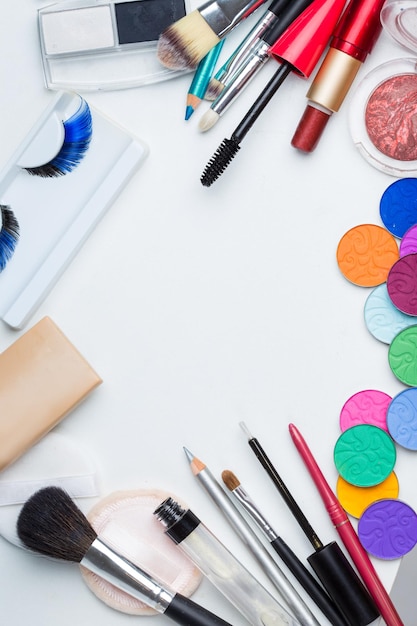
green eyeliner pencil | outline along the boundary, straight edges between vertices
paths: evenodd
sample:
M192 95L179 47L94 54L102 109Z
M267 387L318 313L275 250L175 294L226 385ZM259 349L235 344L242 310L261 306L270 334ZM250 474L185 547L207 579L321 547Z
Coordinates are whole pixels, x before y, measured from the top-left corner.
M187 95L185 118L185 121L189 119L199 105L204 96L211 78L225 40L226 39L222 39L211 49L199 63L196 70Z

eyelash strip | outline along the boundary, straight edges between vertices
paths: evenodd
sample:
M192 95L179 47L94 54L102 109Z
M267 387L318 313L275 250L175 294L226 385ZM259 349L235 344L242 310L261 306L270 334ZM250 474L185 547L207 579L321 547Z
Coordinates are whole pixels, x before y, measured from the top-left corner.
M20 231L19 224L12 210L7 205L0 205L1 222L0 239L0 272L3 271L7 263L13 255L19 237Z
M84 157L90 144L92 135L92 118L90 108L85 100L81 98L81 103L79 109L67 120L63 121L64 133L64 137L63 144L57 155L49 162L40 166L24 168L29 174L46 178L52 178L64 175L75 169Z

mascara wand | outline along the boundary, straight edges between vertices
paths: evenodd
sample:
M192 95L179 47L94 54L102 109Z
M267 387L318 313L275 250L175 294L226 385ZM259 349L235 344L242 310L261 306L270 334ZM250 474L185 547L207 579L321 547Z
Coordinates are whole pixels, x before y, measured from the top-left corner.
M281 64L279 69L272 77L233 133L230 138L223 141L207 165L200 179L203 186L209 187L224 171L233 159L240 148L240 144L248 132L286 78L293 71L306 78L311 74L332 34L344 6L346 0L314 0L298 17L270 48L269 53Z

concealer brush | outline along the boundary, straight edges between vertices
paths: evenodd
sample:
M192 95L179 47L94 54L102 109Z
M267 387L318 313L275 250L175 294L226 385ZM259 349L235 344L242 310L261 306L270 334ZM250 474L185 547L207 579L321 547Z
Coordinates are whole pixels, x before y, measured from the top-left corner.
M248 439L248 444L272 481L297 522L316 551L311 555L307 559L321 582L348 622L352 626L366 626L378 618L379 612L371 596L342 551L339 545L334 541L324 545L290 492L261 445L257 439L251 435L244 422L239 422Z
M23 544L31 550L50 557L80 564L125 592L138 599L159 613L163 614L182 626L231 626L231 625L186 597L169 589L155 580L144 571L116 552L99 538L85 516L66 492L59 487L47 487L38 491L24 504L17 521L17 533Z
M194 69L203 57L222 39L241 22L250 15L267 0L210 0L196 9L167 27L159 36L157 48L157 57L162 64L170 69Z
M257 119L288 76L293 72L305 78L309 76L313 70L330 38L345 4L345 0L315 0L300 14L269 50L269 54L278 60L280 66L229 138L224 140L206 166L200 179L203 186L209 187L219 178L239 151L241 143Z
M264 516L253 500L249 495L233 472L225 469L222 473L222 479L228 489L236 498L241 505L265 536L274 550L286 565L298 581L327 618L333 626L347 626L348 623L325 590L313 576L283 539L278 535Z

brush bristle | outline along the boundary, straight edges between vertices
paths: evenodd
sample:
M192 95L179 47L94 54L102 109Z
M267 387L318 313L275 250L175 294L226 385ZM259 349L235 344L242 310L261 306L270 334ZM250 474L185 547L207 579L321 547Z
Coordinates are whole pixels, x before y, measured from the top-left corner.
M220 95L223 90L225 86L222 82L215 78L212 78L209 82L204 98L209 101L213 101Z
M210 108L204 114L199 122L198 127L201 132L205 132L212 128L216 124L219 119L219 114Z
M166 28L159 37L157 48L157 56L160 62L166 67L173 70L192 69L196 68L200 61L220 40L216 33L213 31L197 9L190 13L176 22Z
M24 505L17 520L17 534L26 547L41 554L55 558L79 563L83 558L97 536L95 532L84 515L65 491L57 487L47 487L34 493Z
M200 179L203 186L209 187L216 180L217 180L228 166L240 148L239 144L234 139L225 139L219 147L207 165Z
M235 475L234 473L229 470L224 470L222 473L222 478L224 483L229 490L232 491L241 485L238 479Z

